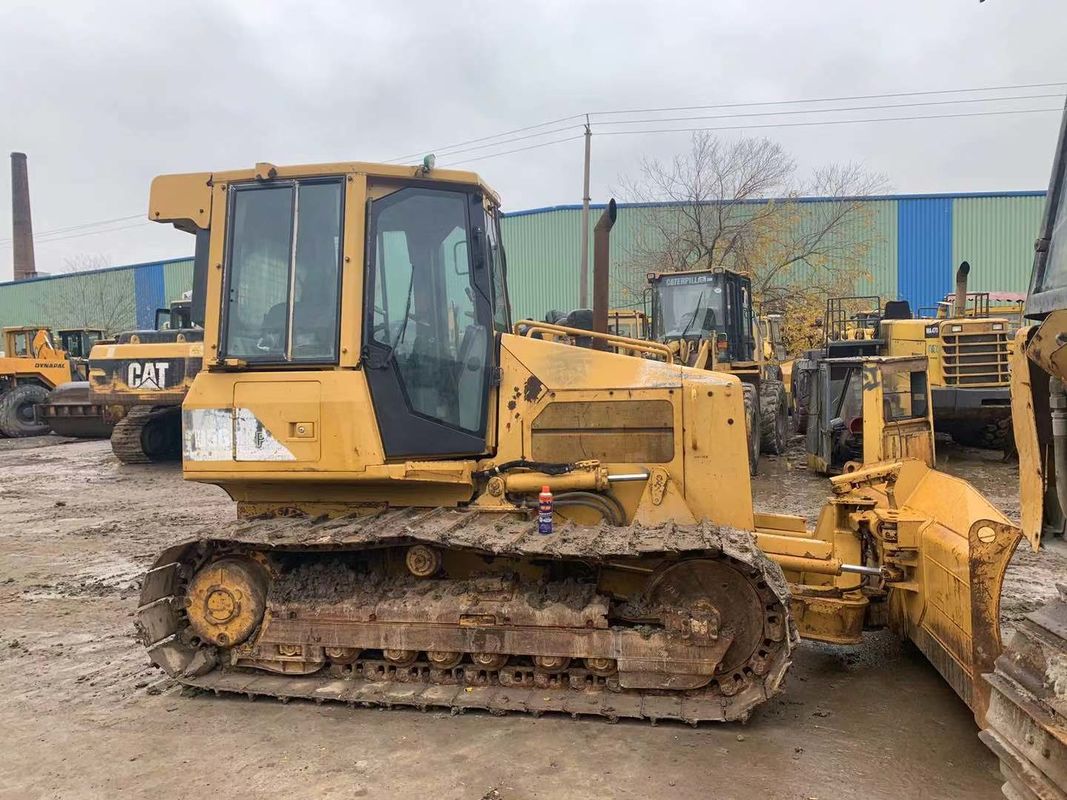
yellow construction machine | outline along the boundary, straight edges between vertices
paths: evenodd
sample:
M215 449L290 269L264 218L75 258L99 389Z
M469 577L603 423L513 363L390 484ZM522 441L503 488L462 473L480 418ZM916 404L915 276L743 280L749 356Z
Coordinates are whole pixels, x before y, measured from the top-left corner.
M907 458L918 460L933 468L935 462L935 443L932 413L932 401L925 357L895 357L869 356L820 360L811 388L810 414L806 432L806 447L809 469L822 474L838 474L859 469L864 465Z
M165 549L145 576L135 622L151 659L185 685L216 691L373 704L684 720L742 720L779 691L799 637L860 646L865 629L889 626L917 644L981 719L988 696L980 677L1000 650L997 616L1002 577L1020 531L969 485L910 458L883 462L831 479L832 498L810 530L802 517L755 512L747 465L744 384L736 374L687 367L664 345L607 334L607 303L594 304L596 348L578 348L536 336L553 325L527 321L518 335L510 320L497 197L474 173L435 169L429 160L420 167L341 163L161 176L153 182L148 218L206 237L204 363L183 403L183 468L186 479L220 485L237 503L237 520ZM539 532L537 500L545 490L553 494L554 528ZM663 360L610 353L611 344L663 352ZM607 270L595 272L595 297L607 299Z
M824 323L826 342L823 349L810 352L796 364L793 375L794 392L805 417L809 380L820 359L877 355L893 357L924 356L928 359L928 375L932 393L935 429L950 434L960 444L1007 450L1012 447L1009 378L1012 324L1007 318L984 316L969 312L967 284L971 265L964 261L957 270L955 300L939 309L942 316L933 318L914 316L907 301L887 301L883 307L879 297L841 297L828 300ZM955 314L955 309L965 309L961 314Z
M61 435L94 437L108 435L100 419L99 409L93 408L87 398L85 354L90 346L104 334L98 330L81 329L60 331L61 344L57 346L50 329L38 325L3 328L3 350L0 354L0 436L15 437L42 435L54 430Z
M190 296L157 311L155 329L122 332L115 339L95 345L89 357L89 380L91 401L104 409L104 415L114 426L111 436L112 451L122 463L146 463L181 459L181 404L201 364L203 356L203 331L193 317L193 304Z
M759 321L753 311L751 278L724 268L665 273L650 272L646 275L652 297L652 338L670 346L680 362L692 367L737 375L742 381L746 407L746 428L749 433L750 470L754 473L760 453L784 454L790 434L789 400L778 355L780 350L773 341L763 342ZM781 328L765 322L769 335Z
M1019 461L1022 534L1036 551L1041 545L1067 550L1064 537L1067 500L1067 252L1067 109L1064 111L1041 230L1035 243L1035 256L1025 316L1036 324L1021 328L1016 335L1011 374L1012 420ZM995 661L995 673L986 677L993 691L982 739L1000 759L1006 797L1026 800L1067 798L1067 574L1056 588L1059 597L1019 622L1005 652Z

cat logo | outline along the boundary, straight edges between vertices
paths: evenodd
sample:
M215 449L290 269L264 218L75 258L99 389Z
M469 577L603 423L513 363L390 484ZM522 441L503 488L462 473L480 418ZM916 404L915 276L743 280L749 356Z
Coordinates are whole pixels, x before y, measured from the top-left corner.
M158 362L130 363L127 368L127 384L132 389L163 390L166 385L166 374L170 365L164 361Z

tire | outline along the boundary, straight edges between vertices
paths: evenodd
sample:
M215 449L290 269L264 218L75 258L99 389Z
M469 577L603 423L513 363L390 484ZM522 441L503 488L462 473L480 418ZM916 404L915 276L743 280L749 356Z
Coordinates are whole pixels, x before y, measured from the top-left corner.
M1003 451L1007 456L1016 453L1011 417L1007 417L984 426L981 432L981 447Z
M790 433L788 401L783 383L779 380L767 380L762 382L760 390L761 452L765 454L780 455L786 451Z
M0 430L5 436L14 438L45 435L51 432L48 424L35 421L34 405L45 403L49 392L39 385L17 385L0 397Z
M760 451L761 429L760 403L756 389L753 385L745 383L743 387L743 395L744 399L746 432L748 447L749 471L750 475L756 475Z

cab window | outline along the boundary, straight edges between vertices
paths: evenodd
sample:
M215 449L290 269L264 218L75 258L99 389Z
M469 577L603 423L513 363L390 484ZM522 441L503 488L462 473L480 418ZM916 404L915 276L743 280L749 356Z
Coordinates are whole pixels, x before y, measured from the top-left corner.
M231 190L223 347L224 356L250 361L273 362L337 362L340 268L343 209L343 183L341 179L283 181L262 185L235 185Z

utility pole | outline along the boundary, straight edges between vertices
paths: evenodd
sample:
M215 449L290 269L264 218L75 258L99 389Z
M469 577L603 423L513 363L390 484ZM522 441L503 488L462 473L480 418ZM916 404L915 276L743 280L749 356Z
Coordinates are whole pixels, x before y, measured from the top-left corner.
M589 230L591 131L588 114L587 113L585 126L584 173L583 204L581 219L581 248L579 294L579 308L589 308Z

